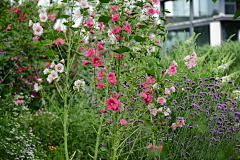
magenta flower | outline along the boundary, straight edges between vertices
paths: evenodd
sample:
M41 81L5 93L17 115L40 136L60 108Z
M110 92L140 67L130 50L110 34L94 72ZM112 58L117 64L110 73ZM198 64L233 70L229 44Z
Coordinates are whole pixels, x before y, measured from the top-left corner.
M122 123L124 127L127 123L127 121L123 119L120 119L120 123L122 126Z
M94 22L94 21L90 19L87 21L87 28L93 28L92 22L93 24Z
M101 58L99 57L93 57L92 60L92 64L96 67L100 66L102 63Z
M166 95L170 94L170 89L169 91L166 87L165 89L165 93Z
M154 4L158 4L159 2L159 0L152 0L150 1Z
M126 24L124 28L125 28L128 33L131 34L131 26L128 24Z
M86 60L84 60L84 66L88 66L86 65L90 64L90 62Z
M101 40L100 42L99 40L98 45L99 50L104 50L104 48Z
M106 107L110 110L116 110L118 107L119 103L116 99L112 98L109 98L106 103Z
M150 16L154 15L155 11L154 8L148 8L147 11L147 15Z
M107 111L103 109L102 108L101 113L106 113Z
M118 11L118 6L115 5L113 6L112 7L110 10L111 13L114 13L117 9Z
M100 80L98 84L98 87L96 88L102 89L104 86L101 80Z
M115 27L117 28L113 29L112 33L117 34L119 34L121 32L122 28L120 27Z
M100 28L101 32L103 30L102 26L103 28L103 22L99 22L100 24Z
M149 152L153 152L155 148L154 144L153 146L151 142L148 146L149 150Z
M110 72L107 76L108 81L112 84L115 85L116 81L116 78L115 73Z
M53 23L54 22L56 18L56 14L54 12L51 16L50 14L50 19Z
M195 66L194 67L196 66L195 60L193 59L192 59L190 61L191 66Z
M175 131L176 128L176 124L174 123L172 123L172 127Z
M89 47L89 49L86 53L87 58L88 57L91 57L93 52L91 47L90 49Z
M104 75L104 73L103 68L98 75L98 79L101 79Z
M112 16L112 21L117 21L119 17L119 14L116 14Z
M157 38L156 43L160 43L160 39L158 39Z
M172 65L173 66L177 67L178 65L175 60L174 62L173 60Z
M177 71L175 66L170 66L169 71L169 75L172 75L176 74Z
M181 121L177 122L177 127L181 128L183 126L181 122L179 122Z

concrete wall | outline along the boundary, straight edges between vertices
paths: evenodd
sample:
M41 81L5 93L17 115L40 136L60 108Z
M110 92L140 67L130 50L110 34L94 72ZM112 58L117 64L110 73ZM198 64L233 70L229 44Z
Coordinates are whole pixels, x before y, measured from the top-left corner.
M221 45L221 22L217 21L218 22L211 22L210 25L210 45L212 46Z

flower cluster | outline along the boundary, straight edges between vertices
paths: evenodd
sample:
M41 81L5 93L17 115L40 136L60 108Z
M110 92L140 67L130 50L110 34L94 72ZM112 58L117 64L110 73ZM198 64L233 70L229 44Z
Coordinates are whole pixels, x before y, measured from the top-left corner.
M56 68L54 69L56 70L47 68L42 72L45 74L46 74L50 73L47 78L47 80L49 83L49 84L55 79L57 79L57 82L60 78L59 76L58 78L58 73L62 73L64 70L64 65L60 63L59 62L56 66L54 62L55 61L53 61L50 66L50 68ZM65 62L63 61L62 61L63 63Z
M190 55L189 57L189 55L184 58L187 62L185 62L186 65L189 70L191 67L195 67L196 66L195 59L197 56L195 52L193 52L191 57Z
M74 90L78 90L78 92L80 88L82 90L80 91L85 91L84 85L85 87L85 81L83 80L78 80L74 82L73 90L74 88Z

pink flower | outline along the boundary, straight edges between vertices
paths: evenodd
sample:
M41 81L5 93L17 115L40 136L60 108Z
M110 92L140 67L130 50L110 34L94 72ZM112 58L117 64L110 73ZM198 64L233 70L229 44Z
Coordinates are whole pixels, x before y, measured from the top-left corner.
M157 100L157 102L161 104L162 106L165 102L166 104L166 102L165 98L161 97L160 96Z
M90 34L94 35L94 30L90 30L90 32L89 30Z
M115 73L110 72L107 76L107 78L110 83L115 85L116 81L116 78Z
M119 14L116 14L112 16L112 21L117 21L119 17Z
M160 43L160 39L158 39L157 38L156 43Z
M160 12L157 6L157 9L155 11L158 15Z
M155 117L157 113L157 109L155 108L151 110L151 112Z
M119 94L117 93L115 93L113 98L117 99L119 96ZM112 93L111 95L113 95Z
M154 8L148 8L147 11L147 15L150 16L154 15L155 11Z
M178 126L177 127L181 128L183 126L181 122L180 121L178 122L177 123Z
M110 10L111 13L114 13L117 9L118 11L118 6L115 5L113 6L112 7Z
M63 39L59 38L57 38L59 39L55 40L61 44L61 46L65 43Z
M127 11L128 14L132 14L132 12L131 11Z
M186 61L190 60L191 57L189 55L184 58Z
M101 113L106 113L107 111L103 109L102 108Z
M96 67L100 66L102 63L101 58L99 57L93 57L92 60L92 64Z
M39 40L40 37L36 36L32 38L34 39L32 40Z
M170 92L166 87L165 89L165 93L166 95L170 94Z
M146 5L142 7L148 9L148 7L149 7L153 6L149 3L146 3Z
M84 60L84 66L88 66L86 65L90 64L90 62L86 60Z
M100 24L100 28L101 32L103 30L102 26L103 28L103 22L99 22Z
M104 73L103 68L98 75L98 79L101 79L104 75Z
M124 68L127 67L127 63L124 63L123 66Z
M190 62L191 65L195 67L196 65L196 64L194 59L191 59Z
M154 144L153 146L152 144L152 143L148 145L149 151L149 152L153 152L155 148Z
M23 104L25 102L22 100L17 100L16 103L19 104Z
M91 47L90 49L89 47L89 49L86 53L87 58L88 57L91 57L93 52Z
M158 4L159 2L159 0L152 0L150 1L154 4Z
M176 128L176 124L174 123L172 123L172 127L175 131Z
M56 14L54 12L51 16L50 14L50 19L53 23L54 22L56 18Z
M163 147L163 145L159 146L158 145L157 149L160 153L161 152Z
M190 69L192 66L192 64L187 62L184 64L186 64L188 69Z
M98 84L98 87L96 88L102 89L104 85L103 84L101 80L100 80Z
M89 17L92 17L96 14L93 13L89 15L91 16Z
M175 92L175 87L173 86L170 88L172 92Z
M192 54L192 58L194 59L198 56L197 55L194 51Z
M123 119L120 119L120 123L122 126L122 123L124 127L127 123L127 121Z
M150 35L149 40L152 41L153 39L152 35L151 37Z
M102 41L100 41L99 40L98 45L99 50L104 50L104 48L102 44Z
M172 65L173 66L177 67L178 65L175 60L174 62L173 60Z
M172 75L176 74L177 71L175 66L170 66L169 70L169 74Z
M117 28L113 29L112 33L117 34L119 34L121 32L122 28L120 27L115 27Z
M93 28L92 22L93 24L94 22L94 21L90 19L87 21L87 28Z
M124 28L125 28L128 33L131 34L131 26L128 24L126 24Z
M85 1L84 1L80 2L81 9L82 8L87 8L88 7L88 3Z
M119 104L117 100L113 98L109 98L106 103L106 107L111 110L113 110L117 109Z

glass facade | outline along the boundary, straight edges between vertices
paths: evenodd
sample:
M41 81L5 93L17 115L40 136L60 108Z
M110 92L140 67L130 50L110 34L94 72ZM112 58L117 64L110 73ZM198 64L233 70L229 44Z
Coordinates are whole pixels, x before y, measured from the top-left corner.
M225 14L234 14L236 10L236 3L238 2L234 2L231 0L225 0Z
M230 40L236 41L240 41L240 23L238 22L222 22L222 37L223 35L222 39L225 40L227 40L231 35L235 34L235 36L231 38L233 39Z
M185 29L173 31L169 31L167 37L166 44L168 49L171 50L174 48L174 44L178 41L180 40L184 40L185 36L187 40L188 39L190 38L190 32L189 28L187 28Z
M204 26L194 27L194 32L197 34L201 33L198 37L196 41L197 45L198 46L202 46L206 44L210 44L210 27L211 26L208 25Z
M215 3L209 0L193 0L194 19L198 19L211 17L215 15L219 15L220 5L221 1L217 0L219 1L215 2Z

